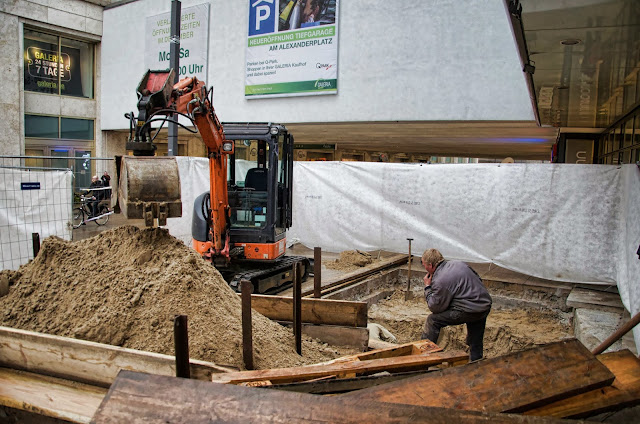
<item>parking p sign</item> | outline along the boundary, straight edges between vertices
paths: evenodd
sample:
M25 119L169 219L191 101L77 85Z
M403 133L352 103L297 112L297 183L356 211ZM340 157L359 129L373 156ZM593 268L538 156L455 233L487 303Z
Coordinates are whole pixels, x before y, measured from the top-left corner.
M249 15L249 36L257 35L274 32L276 27L275 25L277 21L276 6L276 0L252 0L248 3L250 8Z

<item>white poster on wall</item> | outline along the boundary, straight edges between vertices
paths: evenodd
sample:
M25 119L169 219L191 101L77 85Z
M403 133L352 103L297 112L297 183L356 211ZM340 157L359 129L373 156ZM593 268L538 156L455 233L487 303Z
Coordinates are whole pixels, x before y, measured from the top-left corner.
M339 0L249 0L249 21L245 73L245 98L277 97L329 94L337 94L338 8Z
M208 63L209 17L209 2L187 8L181 9L179 70L178 74L180 78L195 76L206 83ZM171 16L169 12L158 15L146 17L145 34L145 67L154 70L169 69L170 62Z

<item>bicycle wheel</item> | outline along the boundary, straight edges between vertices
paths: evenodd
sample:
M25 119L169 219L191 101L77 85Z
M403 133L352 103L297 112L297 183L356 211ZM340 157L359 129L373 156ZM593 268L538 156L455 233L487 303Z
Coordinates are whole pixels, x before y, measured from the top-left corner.
M101 215L105 214L109 212L109 210L106 206L102 205L99 209L98 216L99 214L100 217L95 220L95 222L98 226L102 226L106 224L109 220L109 215L108 215L100 216Z
M79 228L81 226L84 221L84 214L82 208L75 208L72 210L73 228L75 229Z

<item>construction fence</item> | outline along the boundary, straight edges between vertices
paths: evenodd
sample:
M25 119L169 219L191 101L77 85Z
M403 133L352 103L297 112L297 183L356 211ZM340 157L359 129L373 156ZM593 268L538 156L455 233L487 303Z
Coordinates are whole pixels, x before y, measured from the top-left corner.
M37 243L52 235L67 240L72 240L72 209L77 205L81 193L88 189L93 175L115 175L115 163L113 158L69 157L47 156L0 156L0 270L8 269L15 270L33 258Z

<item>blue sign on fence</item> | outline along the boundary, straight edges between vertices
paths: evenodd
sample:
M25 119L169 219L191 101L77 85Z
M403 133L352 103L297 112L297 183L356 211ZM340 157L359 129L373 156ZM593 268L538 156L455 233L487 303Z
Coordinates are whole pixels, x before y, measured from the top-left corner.
M22 182L21 185L21 190L40 190L40 182Z

